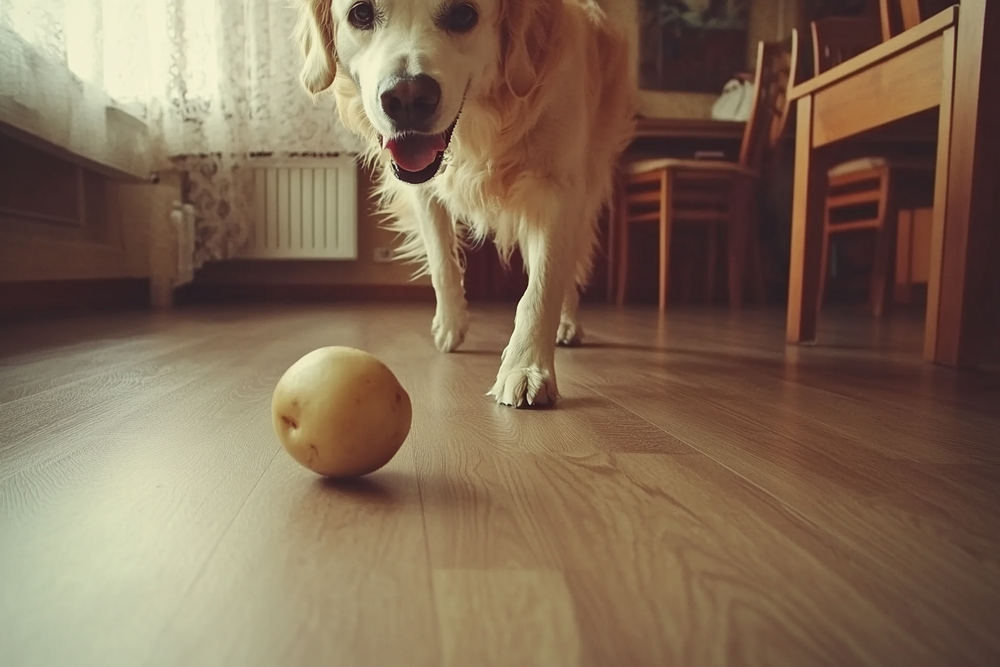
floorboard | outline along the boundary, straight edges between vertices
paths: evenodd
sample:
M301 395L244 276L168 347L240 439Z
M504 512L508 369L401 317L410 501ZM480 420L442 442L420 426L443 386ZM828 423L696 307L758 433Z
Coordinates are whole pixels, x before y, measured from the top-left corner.
M37 666L310 665L544 666L665 665L1000 665L1000 412L1000 378L995 371L954 371L920 361L921 321L902 312L879 322L849 311L825 317L819 345L787 348L780 311L678 308L662 319L650 308L585 307L586 345L556 352L562 402L556 409L514 410L494 405L486 396L512 324L513 306L476 306L468 339L457 354L438 354L429 334L432 309L416 304L348 304L325 306L218 306L33 321L0 326L0 665ZM323 344L365 348L388 363L412 397L415 418L408 441L386 468L354 483L327 483L296 464L281 448L270 426L270 394L279 376L295 359Z

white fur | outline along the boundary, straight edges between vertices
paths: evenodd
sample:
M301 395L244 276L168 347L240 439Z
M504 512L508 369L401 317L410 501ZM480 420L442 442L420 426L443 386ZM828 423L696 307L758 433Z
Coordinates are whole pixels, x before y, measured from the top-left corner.
M559 399L554 360L556 344L578 344L584 333L578 319L579 287L586 283L591 269L598 215L611 196L614 164L632 134L635 97L635 0L463 0L479 10L479 25L468 35L451 34L434 24L443 0L378 0L374 3L382 18L376 30L358 31L346 21L353 0L300 0L301 18L297 36L306 54L301 76L304 87L316 94L332 85L342 121L369 144L365 160L376 168L379 200L390 227L404 234L401 255L430 275L438 304L431 328L437 348L447 353L462 344L469 324L463 285L462 244L491 239L506 259L516 246L522 252L529 282L516 310L514 327L490 395L503 405L547 404ZM385 78L400 73L430 75L439 82L443 93L434 132L443 131L459 116L444 165L435 177L423 185L407 185L394 177L379 138L392 134L392 126L379 107L378 87Z

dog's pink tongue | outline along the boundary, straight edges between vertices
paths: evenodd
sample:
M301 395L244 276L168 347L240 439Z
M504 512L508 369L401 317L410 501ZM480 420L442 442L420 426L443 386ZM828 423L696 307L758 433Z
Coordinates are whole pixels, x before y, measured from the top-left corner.
M390 139L386 144L385 148L389 150L397 166L408 172L419 172L426 168L434 162L438 153L444 151L446 147L443 135L407 135L394 139Z

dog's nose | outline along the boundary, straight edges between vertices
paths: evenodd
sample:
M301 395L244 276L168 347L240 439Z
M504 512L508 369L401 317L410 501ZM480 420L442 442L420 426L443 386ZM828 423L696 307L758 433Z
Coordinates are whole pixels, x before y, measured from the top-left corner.
M388 88L381 93L381 104L386 115L394 122L397 131L427 131L439 105L441 94L440 86L436 80L425 74L396 79L391 82Z

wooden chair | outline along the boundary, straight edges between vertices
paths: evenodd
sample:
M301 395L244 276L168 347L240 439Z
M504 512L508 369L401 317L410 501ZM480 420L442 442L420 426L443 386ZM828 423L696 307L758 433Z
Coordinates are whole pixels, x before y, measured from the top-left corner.
M873 232L875 245L871 273L870 306L874 316L881 316L891 301L894 288L897 224L901 206L932 205L934 162L932 158L923 161L894 159L886 156L868 156L836 164L828 171L828 189L824 209L824 229L818 304L823 302L829 273L832 238L837 235ZM819 74L879 44L883 37L878 22L859 18L833 17L811 22L814 71ZM911 182L923 185L923 190L911 187ZM895 0L905 5L910 0Z
M929 17L954 5L960 4L960 0L880 0L880 12L882 40L886 41L906 30L914 27Z
M772 159L780 156L779 146L784 139L788 128L794 126L796 105L788 99L787 91L796 85L810 78L813 74L813 59L807 56L808 39L804 40L799 31L793 27L789 38L788 61L788 69L784 87L779 92L776 99L775 117L772 123L770 140L772 153Z
M920 23L921 17L920 4L918 0L880 0L881 35L883 41L887 41L894 36Z
M769 144L771 125L777 109L775 101L787 81L787 76L781 76L782 67L788 67L787 45L761 42L758 47L752 108L744 133L738 161L663 158L640 160L624 165L619 189L617 222L618 270L616 303L624 303L629 277L629 231L636 224L659 222L659 311L666 311L671 241L675 228L680 225L695 225L704 229L708 237L708 253L705 265L707 276L706 296L711 303L714 295L718 234L721 227L727 233L729 298L731 306L737 308L742 305L743 287L748 259L752 262L755 289L761 299L763 289L756 221L756 186Z

